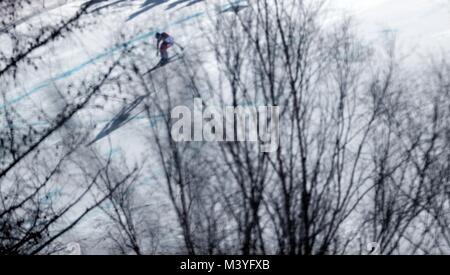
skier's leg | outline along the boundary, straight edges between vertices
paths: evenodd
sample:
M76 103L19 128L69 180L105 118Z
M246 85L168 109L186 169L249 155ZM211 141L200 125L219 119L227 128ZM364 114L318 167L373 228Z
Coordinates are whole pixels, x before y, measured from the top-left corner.
M162 55L162 59L167 60L169 59L168 51L166 49L164 52L163 50L161 57Z
M163 43L161 46L160 50L161 56L161 63L166 63L169 59L168 54L168 50L167 52L168 47L167 43Z

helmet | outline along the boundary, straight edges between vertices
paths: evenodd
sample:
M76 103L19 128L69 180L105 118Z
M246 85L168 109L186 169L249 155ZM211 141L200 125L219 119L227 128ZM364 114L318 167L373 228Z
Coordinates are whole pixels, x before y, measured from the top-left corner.
M156 39L160 39L162 36L162 34L158 32L155 34L155 37Z

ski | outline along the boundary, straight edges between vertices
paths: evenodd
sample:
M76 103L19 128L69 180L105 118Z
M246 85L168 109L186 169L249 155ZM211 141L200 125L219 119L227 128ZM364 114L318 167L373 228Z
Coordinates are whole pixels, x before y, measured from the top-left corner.
M158 69L163 67L173 62L181 59L182 57L183 56L178 53L169 58L169 60L163 64L161 61L155 66L143 74L146 75L155 71Z

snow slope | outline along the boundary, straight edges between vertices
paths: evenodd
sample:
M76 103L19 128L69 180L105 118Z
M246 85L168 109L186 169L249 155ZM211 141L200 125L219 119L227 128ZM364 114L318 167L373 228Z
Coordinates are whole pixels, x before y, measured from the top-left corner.
M142 65L153 66L158 60L154 54L153 37L155 31L165 30L175 36L178 42L188 48L195 41L197 24L209 14L216 12L211 3L220 5L221 9L226 9L228 5L226 0L138 0L134 1L120 0L95 0L91 1L81 0L70 1L52 0L45 0L45 5L24 14L19 23L38 24L71 16L79 6L89 2L96 3L90 9L100 22L82 32L76 32L62 41L57 42L37 53L42 59L39 72L24 72L9 90L6 101L0 101L0 107L11 105L23 110L52 103L52 95L57 91L56 87L68 81L80 82L90 77L94 71L101 70L104 62L121 53L125 46L136 45L150 53L147 60L141 60ZM406 51L414 51L423 56L430 52L448 51L450 43L450 1L444 0L330 0L325 8L338 17L345 14L354 16L364 35L375 44L383 40L387 32L396 34L400 43ZM138 118L110 136L110 140L101 141L97 146L106 154L121 155L133 161L141 154L140 147L135 145L143 140L137 134L140 128L149 127L148 120ZM121 109L119 104L93 116L96 121L91 121L85 126L98 123L97 132ZM46 126L46 122L30 117L31 124Z
M335 9L345 11L354 16L368 38L382 38L385 32L394 33L402 46L407 50L414 50L421 54L425 54L435 51L447 51L450 44L450 1L446 0L337 0L332 3Z
M134 1L107 1L103 0L87 1L45 0L45 10L41 8L24 16L21 22L40 23L44 20L56 20L64 14L70 14L80 5L90 2L98 3L92 7L92 11L98 11L103 12L99 16L101 23L94 29L74 35L64 42L56 45L46 53L41 55L52 53L45 61L47 70L40 70L40 74L24 75L26 85L21 86L19 90L12 88L6 104L15 104L40 92L50 85L52 81L59 80L69 77L83 77L83 74L75 75L121 49L116 44L129 43L150 42L154 31L163 29L171 32L182 43L187 45L193 40L189 36L196 31L189 29L188 25L193 21L201 18L205 13L206 7L201 0L156 0ZM354 16L360 25L363 32L371 39L382 38L385 32L395 32L401 43L409 48L423 51L440 49L445 50L450 43L450 1L444 0L334 0L327 3L327 8L338 14L348 14ZM123 40L117 36L120 31L125 29L130 34L127 40ZM221 2L224 8L227 1L214 1L208 0L208 2Z
M90 13L98 19L98 23L82 32L77 31L62 41L56 42L35 54L42 57L38 71L22 72L18 79L8 91L5 102L1 101L0 106L13 105L19 109L25 109L47 106L52 107L53 99L58 87L70 81L79 82L88 79L93 72L101 70L105 62L120 54L125 46L138 46L149 55L147 59L141 61L142 65L150 67L159 62L154 54L154 41L153 36L156 31L165 30L175 36L178 42L188 48L195 42L197 24L218 10L213 4L217 4L223 11L229 7L229 0L133 0L77 0L73 1L59 0L34 1L36 7L25 13L18 23L42 24L70 16L83 4L91 3ZM426 56L429 52L447 51L450 44L450 1L446 0L333 0L327 2L325 8L338 18L343 14L354 16L363 34L374 43L382 42L385 38L386 33L395 33L404 50L418 52L418 56ZM148 128L148 120L138 118L127 126L111 135L111 141L116 151L129 152L131 156L138 154L140 149L132 145L140 141L130 141L129 132L135 126ZM78 127L88 127L97 124L97 132L120 110L120 105L114 105L102 113L95 113L95 121L82 122ZM46 122L30 117L30 124L46 126ZM234 0L242 3L246 1Z

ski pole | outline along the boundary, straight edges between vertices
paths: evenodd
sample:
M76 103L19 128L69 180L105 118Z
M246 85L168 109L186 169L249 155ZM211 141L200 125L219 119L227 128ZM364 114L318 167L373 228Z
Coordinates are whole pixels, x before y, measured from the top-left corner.
M184 51L184 47L182 47L179 43L175 42L175 46L176 45L181 48L182 51Z

